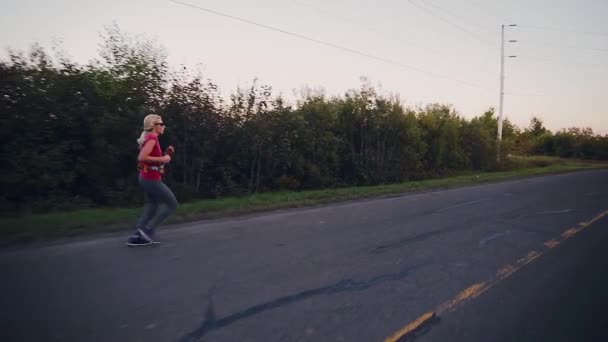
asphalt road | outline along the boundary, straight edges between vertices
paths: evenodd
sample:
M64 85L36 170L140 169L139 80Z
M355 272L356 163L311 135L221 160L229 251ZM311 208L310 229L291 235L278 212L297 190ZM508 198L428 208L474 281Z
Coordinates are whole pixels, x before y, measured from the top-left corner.
M439 324L432 327L427 334L421 336L418 340L422 342L429 341L507 342L570 341L608 341L608 332L606 328L608 321L608 218L604 218L592 228L586 230L554 250L544 255L486 293L455 311L442 317Z
M0 250L0 323L0 341L384 341L426 312L436 312L438 319L417 335L416 341L590 341L607 340L599 327L605 320L608 250L608 201L608 170L596 170L317 207L195 223L161 231L162 246L130 249L123 244L127 235L101 237L37 247Z

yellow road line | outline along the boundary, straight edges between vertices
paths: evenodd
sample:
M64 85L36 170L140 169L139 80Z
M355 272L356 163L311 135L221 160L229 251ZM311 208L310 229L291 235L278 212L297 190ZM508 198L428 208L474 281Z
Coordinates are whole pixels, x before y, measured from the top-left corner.
M517 271L519 268L520 267L515 267L509 264L498 270L496 273L497 278L503 279L509 276L513 273Z
M543 252L531 251L525 256L517 261L518 264L525 265L530 263L535 260L543 254Z
M523 267L529 264L544 254L544 252L531 251L525 256L517 260L516 266L509 264L499 269L496 273L494 277L486 281L474 284L459 293L453 298L441 304L433 311L427 312L415 320L409 323L389 337L385 339L385 342L396 342L410 334L414 333L420 327L431 320L448 311L453 311L465 303L479 296L500 282L513 274ZM560 237L549 240L544 243L545 247L550 250L557 246L562 242L570 238L599 220L608 214L608 210L606 210L597 215L589 221L581 222L578 227L569 228L562 233Z
M551 249L555 247L560 244L560 242L555 240L556 239L553 239L546 241L544 244L546 247Z
M445 302L435 309L437 314L442 314L447 311L452 311L458 306L465 302L477 297L484 292L489 288L489 284L485 282L474 284L459 293L456 297Z
M385 339L385 342L397 342L406 335L411 333L415 331L423 325L428 322L435 317L435 312L427 312L415 320L411 322L395 333L391 336Z

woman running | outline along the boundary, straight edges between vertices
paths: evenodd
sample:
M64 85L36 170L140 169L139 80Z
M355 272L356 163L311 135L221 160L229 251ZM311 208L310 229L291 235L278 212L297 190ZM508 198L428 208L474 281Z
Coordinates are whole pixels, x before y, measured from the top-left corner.
M140 147L140 151L138 156L139 174L138 180L144 191L145 197L145 204L141 215L137 222L135 233L128 238L127 245L132 246L141 246L159 243L155 238L155 233L156 229L168 216L174 212L177 206L177 201L173 193L162 181L162 176L164 172L164 164L170 163L173 148L170 146L164 156L159 143L158 137L164 133L165 127L161 116L154 114L149 114L144 118L143 127L143 131L140 137L137 141Z

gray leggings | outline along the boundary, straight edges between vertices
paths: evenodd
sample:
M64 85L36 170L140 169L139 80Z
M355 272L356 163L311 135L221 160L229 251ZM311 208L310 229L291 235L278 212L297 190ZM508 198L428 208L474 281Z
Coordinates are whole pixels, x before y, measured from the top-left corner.
M145 195L145 203L143 211L137 223L137 228L146 228L153 230L171 214L174 212L177 206L177 201L173 193L162 181L154 180L149 180L143 179L140 175L139 180L139 184L143 187Z

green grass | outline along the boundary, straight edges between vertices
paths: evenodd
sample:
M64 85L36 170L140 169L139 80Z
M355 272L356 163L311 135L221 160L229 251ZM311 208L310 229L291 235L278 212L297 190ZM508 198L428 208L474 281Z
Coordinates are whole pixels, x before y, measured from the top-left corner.
M517 178L559 173L586 169L608 167L606 163L567 160L545 157L511 157L508 166L511 171L469 173L451 177L406 182L397 184L353 187L295 192L275 192L242 197L230 197L192 202L181 204L176 213L166 223L176 223L277 209L308 206L357 199L425 190L450 188L480 183L493 182ZM140 212L141 208L98 208L14 217L0 218L0 242L5 243L44 240L95 233L127 230L132 226Z

